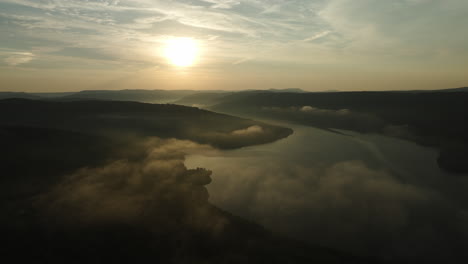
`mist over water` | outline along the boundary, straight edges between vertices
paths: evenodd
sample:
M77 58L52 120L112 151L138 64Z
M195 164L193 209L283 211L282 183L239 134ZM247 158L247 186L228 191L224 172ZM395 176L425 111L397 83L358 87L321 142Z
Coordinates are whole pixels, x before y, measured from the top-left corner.
M377 135L365 135L349 132L335 133L310 127L286 124L295 130L292 136L274 143L205 155L189 155L185 163L188 168L203 167L213 171L213 182L207 186L212 203L232 213L259 223L270 229L307 242L352 252L361 255L373 255L392 260L418 258L443 261L459 258L468 242L467 177L454 175L441 171L436 161L438 151L406 141Z

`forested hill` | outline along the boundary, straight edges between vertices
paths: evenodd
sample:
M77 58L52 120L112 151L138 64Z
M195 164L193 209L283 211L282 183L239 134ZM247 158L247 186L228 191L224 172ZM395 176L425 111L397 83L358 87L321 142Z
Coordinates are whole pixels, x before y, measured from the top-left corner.
M353 130L365 133L380 133L412 140L424 145L434 146L440 150L439 164L445 169L455 172L468 172L466 165L468 161L468 109L466 105L468 101L468 93L453 91L418 92L341 92L319 93L269 93L263 92L234 94L219 98L206 108L216 111L238 115L252 117L284 120L319 127Z
M0 126L22 126L50 128L105 135L114 135L129 134L141 136L153 136L165 138L172 138L185 139L222 148L234 148L271 142L287 136L292 133L291 129L270 125L255 121L185 106L165 104L151 104L121 101L81 101L59 102L19 99L0 100Z

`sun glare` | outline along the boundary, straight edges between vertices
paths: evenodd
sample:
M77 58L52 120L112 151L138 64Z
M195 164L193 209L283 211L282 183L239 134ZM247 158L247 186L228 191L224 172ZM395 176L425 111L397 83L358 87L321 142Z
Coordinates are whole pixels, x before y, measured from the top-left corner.
M198 46L195 40L191 38L184 38L173 38L168 40L165 47L164 55L168 60L173 65L181 67L185 67L190 66L194 64L197 56L198 50Z

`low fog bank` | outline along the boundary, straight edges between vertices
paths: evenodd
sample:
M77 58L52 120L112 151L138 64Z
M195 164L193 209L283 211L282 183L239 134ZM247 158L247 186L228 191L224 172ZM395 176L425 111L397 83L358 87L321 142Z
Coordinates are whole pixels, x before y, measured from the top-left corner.
M138 144L133 151L138 150L138 158L132 160L126 159L111 160L101 166L93 167L83 167L68 175L45 194L41 194L38 198L38 206L46 211L48 215L58 218L57 222L61 225L76 225L112 221L126 223L132 223L136 221L148 221L147 224L159 226L164 225L168 226L176 223L166 222L164 218L157 218L155 214L161 214L169 218L178 211L187 211L207 203L208 193L203 186L211 182L211 171L200 168L189 170L184 166L184 157L187 152L197 150L197 152L214 151L210 147L199 145L189 141L171 140L163 140L154 138ZM217 224L210 224L206 225L216 228ZM171 215L171 206L174 211Z
M58 263L133 263L149 262L176 263L375 263L374 259L361 258L329 248L310 246L271 232L256 224L235 216L210 204L206 187L211 181L211 170L202 168L187 169L184 163L187 154L217 155L221 148L232 148L269 142L290 134L290 129L192 108L168 105L154 105L125 102L48 102L25 100L0 100L0 141L2 148L0 154L0 231L6 244L3 249L4 257L21 262Z
M207 146L202 146L188 141L170 140L152 139L135 141L124 150L126 154L119 159L111 158L98 165L82 167L60 177L55 177L55 181L32 194L24 193L20 196L2 197L1 229L5 240L9 242L5 249L12 254L18 254L17 259L21 259L48 263L73 262L99 263L113 261L120 262L161 260L178 262L177 257L190 257L184 246L193 246L192 235L199 234L201 241L214 240L229 224L229 216L207 203L208 195L205 185L210 182L210 171L201 168L189 170L183 164L185 153L191 151L215 151ZM38 170L33 177L45 179L50 176L46 170ZM31 166L25 156L22 162L27 166ZM3 182L3 188L7 187L8 179ZM26 180L22 183L26 186L31 183ZM21 190L21 185L16 184L15 188ZM14 176L15 171L10 171L10 177Z
M274 234L253 223L243 220L215 207L208 202L209 195L205 186L211 182L211 171L201 168L187 169L184 163L186 154L214 155L219 151L207 145L202 145L189 141L171 139L148 138L132 141L124 147L114 148L121 154L109 154L98 164L79 167L47 181L50 172L34 166L26 156L21 160L21 166L30 166L32 170L37 169L31 178L12 184L6 176L2 177L2 189L12 188L19 191L13 195L2 192L0 202L0 227L4 242L4 258L12 257L17 261L48 263L133 263L137 262L186 263L304 263L316 262L327 263L351 263L374 262L329 249L309 246ZM20 192L31 184L30 179L44 179L49 185L43 184L32 192ZM16 170L9 170L8 176L15 177ZM88 150L82 150L81 155L86 155Z
M257 222L269 228L313 244L334 248L364 256L377 256L392 263L463 263L467 256L465 249L468 245L468 198L465 191L468 186L466 178L441 174L437 174L436 153L426 155L427 149L415 144L395 139L382 142L377 147L371 139L363 139L300 126L292 126L295 131L294 136L267 146L220 153L210 156L189 156L188 166L200 165L210 167L213 172L213 181L208 187L211 196L210 201L220 207ZM393 164L393 160L408 160L403 164ZM407 171L412 166L420 166L416 169ZM416 171L428 172L419 176Z
M385 121L378 117L372 114L355 112L348 109L341 109L335 110L318 108L307 105L306 106L294 107L296 106L288 107L262 107L260 114L267 116L275 116L275 118L301 124L307 124L323 128L330 128L351 130L365 133L366 132L384 132L386 125Z

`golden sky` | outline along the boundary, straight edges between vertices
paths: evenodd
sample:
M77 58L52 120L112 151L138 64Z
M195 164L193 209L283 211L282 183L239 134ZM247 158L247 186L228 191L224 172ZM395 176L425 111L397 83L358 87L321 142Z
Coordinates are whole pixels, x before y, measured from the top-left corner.
M0 91L74 91L90 89L221 89L229 90L283 88L299 88L312 91L335 90L382 90L450 88L468 85L468 1L464 0L254 0L119 0L0 0Z

